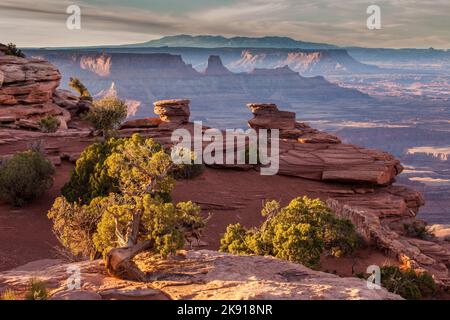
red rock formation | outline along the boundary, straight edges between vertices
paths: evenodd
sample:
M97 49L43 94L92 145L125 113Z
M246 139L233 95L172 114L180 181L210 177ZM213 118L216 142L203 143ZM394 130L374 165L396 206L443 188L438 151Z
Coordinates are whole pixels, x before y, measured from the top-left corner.
M189 107L190 100L175 99L177 100L164 100L158 101L154 103L154 110L155 114L159 115L163 122L176 123L185 123L189 121L190 112Z
M121 129L140 128L155 128L159 126L162 122L163 121L159 118L143 118L141 119L137 119L129 120L123 123L121 127Z
M279 111L275 104L262 104L255 103L251 104L246 105L252 112L255 117L247 122L251 128L256 129L264 128L265 129L287 129L287 130L295 128L295 113L286 111Z
M56 90L59 85L61 77L57 68L51 64L43 60L37 59L29 59L8 55L0 55L0 126L4 126L12 128L16 128L39 129L38 121L48 116L55 116L60 122L60 128L67 129L67 122L71 120L71 116L69 110L79 110L81 106L78 103L78 98L65 91Z

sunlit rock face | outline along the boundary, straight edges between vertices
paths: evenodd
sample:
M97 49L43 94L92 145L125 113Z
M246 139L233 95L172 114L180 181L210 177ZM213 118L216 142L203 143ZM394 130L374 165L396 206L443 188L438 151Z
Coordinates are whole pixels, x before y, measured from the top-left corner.
M348 54L346 50L275 50L247 49L242 51L240 59L228 63L227 66L233 71L250 71L256 68L267 68L272 69L287 66L291 69L305 76L323 75L349 73L370 72L377 70L377 67L363 64L355 60Z
M60 128L67 128L67 123L71 118L69 111L54 103L53 97L59 84L61 76L57 68L51 64L45 61L37 59L29 59L6 55L0 55L0 126L14 128L26 128L35 130L39 129L39 124L40 119L50 116L56 117L60 122ZM65 101L59 100L60 104L65 104Z
M102 77L106 77L110 75L111 63L111 57L105 54L100 54L102 55L91 57L93 56L85 56L81 57L80 61L80 65L81 69L86 70L88 70Z
M46 283L51 300L231 300L365 300L403 300L400 296L389 292L385 289L375 290L369 289L365 280L354 277L342 278L333 274L315 271L298 264L269 257L251 256L239 256L207 250L182 252L161 264L156 264L148 254L141 254L135 260L141 268L160 275L156 280L144 283L125 281L107 276L100 260L73 263L69 265L60 260L46 260L36 261L7 272L0 273L0 286L15 291L20 297L31 280L37 277ZM77 267L83 276L83 289L67 290L67 269Z

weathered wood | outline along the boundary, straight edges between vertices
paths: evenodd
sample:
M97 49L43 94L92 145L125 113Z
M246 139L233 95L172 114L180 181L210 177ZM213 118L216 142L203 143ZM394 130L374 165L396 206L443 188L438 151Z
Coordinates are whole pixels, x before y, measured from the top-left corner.
M108 252L106 259L106 269L109 275L122 279L144 282L146 281L146 277L145 273L140 270L133 261L133 258L138 254L146 250L151 249L154 245L154 241L150 240L145 240L147 241L140 242L130 247L115 248Z

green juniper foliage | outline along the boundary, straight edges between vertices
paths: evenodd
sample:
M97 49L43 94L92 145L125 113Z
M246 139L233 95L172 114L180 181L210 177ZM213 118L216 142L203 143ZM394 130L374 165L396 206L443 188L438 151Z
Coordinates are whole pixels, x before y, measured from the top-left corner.
M104 137L110 137L111 132L119 128L122 122L126 119L127 115L127 106L124 101L114 97L106 97L101 99L94 101L91 107L88 112L84 115L84 119L92 124L95 129L102 132Z
M306 197L293 199L288 206L282 208L277 201L267 202L262 211L262 215L266 217L266 221L258 228L252 229L245 229L239 224L229 225L221 241L221 251L236 254L247 254L268 255L303 264L310 267L317 267L321 256L325 252L338 257L351 253L357 248L359 239L352 224L347 220L338 219L333 215L328 207L321 201L317 199L313 200Z
M18 49L16 45L12 43L9 43L6 47L5 55L11 55L23 58L25 58L25 54L19 49Z
M91 101L93 100L91 95L90 93L84 84L77 78L71 77L70 79L69 86L79 93L81 99L89 101Z
M53 182L52 176L54 172L54 168L52 164L42 153L29 150L30 151L19 152L15 154L10 158L2 161L0 168L0 198L10 203L15 206L22 206L40 196L52 186Z
M115 193L119 192L118 179L109 175L107 168L104 163L109 156L117 150L118 146L123 145L127 139L120 139L112 138L103 142L94 143L86 148L82 153L76 164L75 168L71 175L69 182L65 184L61 191L62 195L70 202L79 202L82 204L89 204L93 198L107 196L110 192Z
M60 121L55 117L53 116L49 116L40 120L38 124L39 124L40 130L45 133L52 133L56 132L60 125Z
M106 142L88 147L77 164L78 172L74 173L71 194L72 199L82 198L84 191L88 195L85 200L92 198L95 192L96 197L83 203L76 203L62 197L57 199L47 215L53 220L55 233L63 245L76 255L93 258L101 254L105 255L114 248L130 246L130 227L137 218L139 225L138 242L149 240L152 244L152 252L165 256L184 246L186 239L198 236L205 223L204 219L200 216L200 208L191 202L184 202L176 204L166 202L164 195L170 195L174 186L175 180L169 173L174 166L170 156L158 143L135 134L130 139L112 139ZM76 189L83 186L84 181L93 181L92 176L93 171L104 179L108 179L106 186L114 186L107 193L105 188L96 189L89 186L85 189Z
M436 285L432 276L428 272L418 273L411 269L403 270L395 266L383 266L381 269L381 280L382 286L386 288L388 291L399 295L406 299L413 300L421 299L424 297L433 295L436 291Z
M26 295L25 299L28 300L47 300L48 296L48 295L45 283L41 281L36 279L32 279L30 283L30 287L28 292Z

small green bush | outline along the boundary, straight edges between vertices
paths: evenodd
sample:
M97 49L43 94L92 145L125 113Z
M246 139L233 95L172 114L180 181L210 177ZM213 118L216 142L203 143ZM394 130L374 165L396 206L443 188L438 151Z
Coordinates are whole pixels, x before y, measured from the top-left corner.
M353 226L349 221L336 218L325 204L318 199L313 200L306 197L293 199L288 206L281 208L279 203L275 201L267 202L262 211L262 215L267 219L259 228L247 230L238 224L229 226L221 241L221 251L236 254L246 254L269 255L283 259L304 264L309 267L317 267L322 254L326 252L337 257L352 253L358 246L359 238Z
M16 45L12 43L9 43L6 47L6 48L5 54L8 55L16 56L18 57L25 58L25 54L19 49L18 49Z
M101 131L105 137L108 137L111 132L112 131L120 127L121 123L126 119L127 115L127 105L121 100L114 97L107 97L94 101L92 106L89 111L85 114L84 119L92 124L96 130Z
M52 186L53 182L52 176L54 172L54 168L51 162L41 153L32 151L25 151L17 153L10 158L2 162L0 169L0 195L1 199L6 201L15 206L21 206L33 200L41 195Z
M110 193L118 192L118 180L108 174L106 166L104 164L105 160L121 145L125 143L126 139L120 139L112 138L106 141L93 144L89 146L85 149L76 163L76 167L72 173L69 181L64 186L61 191L63 196L70 202L79 202L82 204L89 204L93 198L102 196L106 196Z
M92 101L93 100L91 95L90 93L84 84L77 78L71 77L70 79L69 86L79 93L80 97L80 99L88 101Z
M188 180L202 175L206 167L202 164L184 164L177 167L172 171L172 175L176 180L180 180L184 179Z
M93 259L100 257L95 247L93 240L93 236L97 230L97 226L101 219L103 213L111 201L109 197L99 197L94 199L87 205L80 205L76 203L70 203L63 197L57 197L52 207L48 212L48 218L53 221L53 230L60 242L70 253L72 257L78 260Z
M422 297L433 295L436 291L436 285L434 280L430 274L425 272L418 274L413 269L402 270L395 266L383 266L381 269L381 278L382 286L386 288L390 292L397 294L408 300L416 300L424 298Z
M46 285L43 281L32 279L30 283L30 287L25 297L26 300L47 300L48 296Z
M39 123L40 130L45 133L52 133L57 131L60 125L60 121L55 117L53 116L49 116L40 120Z
M17 296L15 292L16 291L14 291L10 289L6 289L2 294L0 300L18 300Z
M427 231L425 223L421 223L417 221L412 222L412 223L403 225L404 229L405 232L407 236L421 239L425 240L429 240L433 238L433 235Z

